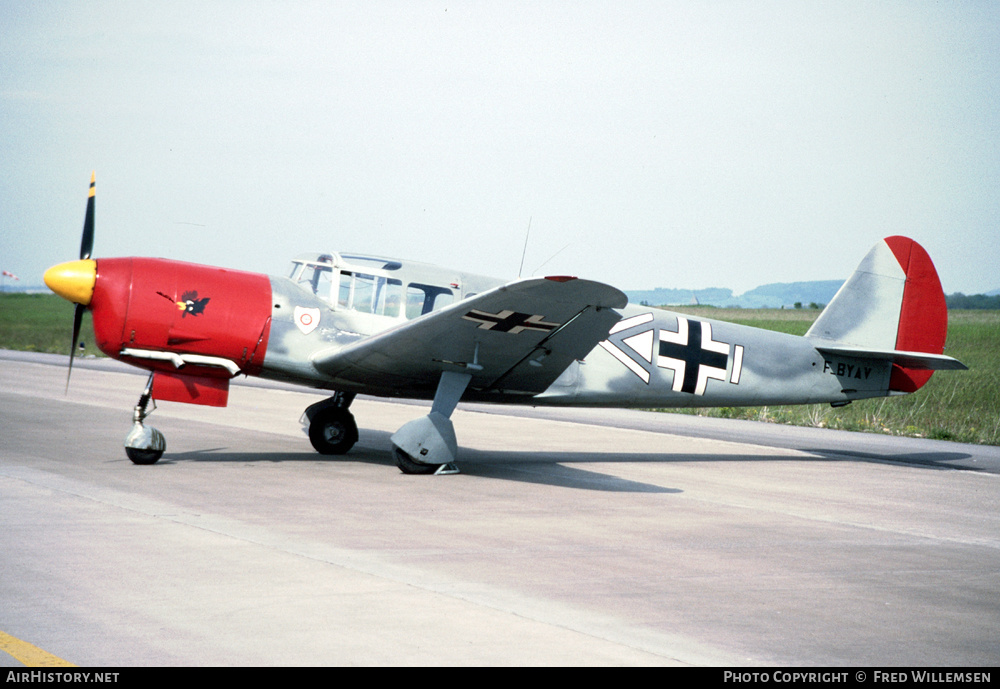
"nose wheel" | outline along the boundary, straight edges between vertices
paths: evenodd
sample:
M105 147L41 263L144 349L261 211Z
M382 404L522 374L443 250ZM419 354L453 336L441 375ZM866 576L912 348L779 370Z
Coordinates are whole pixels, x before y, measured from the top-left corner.
M133 413L133 426L125 440L125 446L126 454L133 463L139 465L148 465L155 464L161 457L166 448L165 439L161 432L154 428L143 425L143 421L155 408L155 401L152 410L147 409L151 400L151 395L153 379L152 373Z
M126 447L126 455L135 465L148 465L155 464L163 454L163 450L148 450ZM157 433L156 429L148 429ZM162 438L162 433L160 437Z

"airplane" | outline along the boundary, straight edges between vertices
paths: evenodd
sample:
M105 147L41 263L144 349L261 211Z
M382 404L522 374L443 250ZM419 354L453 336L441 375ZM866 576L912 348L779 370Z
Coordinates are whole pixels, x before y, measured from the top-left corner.
M323 455L345 455L358 440L358 427L349 407L357 394L433 401L429 413L402 426L390 439L396 464L406 474L457 473L458 444L451 416L460 400L507 404L647 408L780 405L826 403L838 408L859 399L911 394L924 385L935 370L963 370L967 366L943 353L947 332L947 310L941 284L929 255L917 242L902 236L887 237L873 248L803 337L630 304L621 290L597 281L562 275L503 280L427 264L366 255L328 252L297 256L284 276L273 276L157 258L93 258L95 177L92 173L79 259L51 267L43 276L49 288L75 305L67 391L84 310L91 310L96 342L105 355L150 371L125 442L126 456L137 465L155 464L167 449L163 434L144 423L156 400L226 407L231 379L243 374L331 391L330 397L307 408L303 417L313 448Z

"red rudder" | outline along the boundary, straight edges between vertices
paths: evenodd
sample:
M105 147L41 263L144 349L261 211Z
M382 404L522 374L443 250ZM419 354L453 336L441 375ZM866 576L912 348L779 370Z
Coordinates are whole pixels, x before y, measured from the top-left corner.
M907 237L895 236L885 240L899 262L906 276L896 342L896 350L943 354L947 333L947 308L941 283L930 257L921 245ZM906 369L894 364L890 382L890 390L909 393L914 392L924 385L932 375L933 371Z

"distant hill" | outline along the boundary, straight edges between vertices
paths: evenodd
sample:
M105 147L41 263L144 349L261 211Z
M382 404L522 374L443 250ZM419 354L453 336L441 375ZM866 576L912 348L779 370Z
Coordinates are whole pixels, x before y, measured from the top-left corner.
M722 307L769 308L791 307L797 303L807 306L813 303L823 305L828 304L844 281L839 280L787 283L773 283L760 286L741 295L734 295L732 289L722 288L711 288L694 290L658 288L654 290L625 290L630 302L654 305L687 305L696 304Z
M631 303L646 303L652 305L689 305L693 304L720 305L732 298L732 290L723 288L711 288L696 290L659 288L653 290L637 291L624 290Z
M734 295L730 288L711 288L696 290L659 288L652 290L625 290L630 302L636 304L644 303L654 306L686 306L694 304L730 308L792 308L797 302L807 309L812 303L823 307L830 302L844 281L813 281L789 283L774 283L763 285L739 295ZM946 295L947 306L952 309L1000 309L1000 290L993 290L985 294L969 295L958 293Z

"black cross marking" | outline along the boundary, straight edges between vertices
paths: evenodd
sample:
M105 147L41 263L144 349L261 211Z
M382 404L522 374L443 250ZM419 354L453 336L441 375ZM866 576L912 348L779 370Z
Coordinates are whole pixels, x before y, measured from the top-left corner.
M559 324L542 321L543 315L534 315L516 312L509 310L503 310L496 314L489 313L477 310L472 310L463 316L464 319L480 323L479 328L500 332L508 332L517 334L525 330L533 330L547 332L554 330Z
M660 341L659 346L659 356L681 360L686 362L683 382L681 391L687 393L695 393L701 366L705 366L725 370L728 362L728 353L724 354L704 349L702 345L702 325L700 321L690 320L688 342L684 345Z

